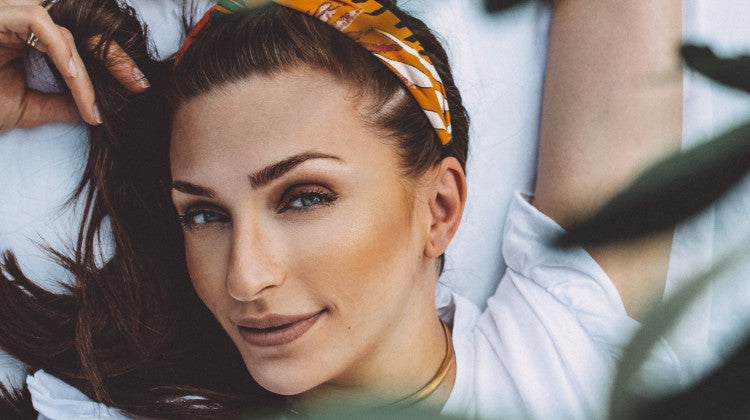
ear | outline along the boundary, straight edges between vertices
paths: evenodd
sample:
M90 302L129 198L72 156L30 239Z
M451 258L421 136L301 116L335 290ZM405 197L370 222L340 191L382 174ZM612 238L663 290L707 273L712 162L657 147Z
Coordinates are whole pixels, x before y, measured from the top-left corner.
M435 172L431 182L430 189L429 206L432 218L428 239L425 246L425 256L429 258L436 258L443 254L458 228L463 212L467 196L467 190L465 174L459 162L453 157L443 158L439 165L433 169Z

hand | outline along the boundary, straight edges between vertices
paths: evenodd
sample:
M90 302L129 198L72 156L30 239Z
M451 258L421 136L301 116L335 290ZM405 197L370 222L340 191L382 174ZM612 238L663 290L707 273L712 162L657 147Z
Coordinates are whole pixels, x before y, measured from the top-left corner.
M92 125L101 124L101 118L96 102L93 86L75 46L73 38L69 31L53 22L45 7L36 0L0 0L0 130L15 128L26 128L53 122L73 122L83 120ZM23 58L28 50L27 41L32 32L39 38L34 47L49 56L70 90L71 94L46 94L28 88L23 68ZM131 91L138 93L148 88L148 82L132 60L116 43L112 43L107 52L106 66L112 75ZM97 42L99 37L94 37L87 43L93 47Z

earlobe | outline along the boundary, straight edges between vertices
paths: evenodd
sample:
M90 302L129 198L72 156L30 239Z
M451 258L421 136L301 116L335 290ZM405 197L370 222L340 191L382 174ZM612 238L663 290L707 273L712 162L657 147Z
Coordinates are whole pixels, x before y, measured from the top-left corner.
M467 196L467 190L465 174L459 162L454 157L449 157L442 160L440 164L436 167L434 177L432 181L429 205L432 218L428 240L425 246L425 256L429 258L436 258L442 255L456 232L460 223Z

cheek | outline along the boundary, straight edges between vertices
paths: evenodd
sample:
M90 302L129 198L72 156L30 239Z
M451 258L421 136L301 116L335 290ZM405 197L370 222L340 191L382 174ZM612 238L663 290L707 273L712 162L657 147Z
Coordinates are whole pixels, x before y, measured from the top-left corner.
M407 201L400 196L389 191L384 191L377 194L368 194L365 199L344 204L322 223L315 227L313 232L305 232L304 237L295 238L295 243L305 246L295 246L294 271L307 278L306 283L319 290L326 290L341 306L356 307L378 300L380 296L395 293L394 288L408 287L408 281L403 277L412 273L414 268L410 263L418 256L411 226L412 211Z
M211 238L185 234L185 249L187 266L192 283L198 295L207 307L216 315L219 306L223 299L223 286L228 258L228 247L224 246L220 236Z

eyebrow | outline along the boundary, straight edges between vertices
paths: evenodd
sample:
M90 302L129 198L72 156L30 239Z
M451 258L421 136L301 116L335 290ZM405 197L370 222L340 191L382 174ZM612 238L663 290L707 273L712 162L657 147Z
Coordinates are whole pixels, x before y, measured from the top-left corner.
M209 188L196 185L188 182L180 181L176 181L171 184L171 189L184 193L197 196L202 196L210 198L215 198L216 194L213 190Z
M272 181L282 176L304 162L315 159L327 159L341 161L343 160L336 156L314 152L305 152L288 158L265 167L249 175L249 182L253 188L257 188L266 185Z
M265 185L282 176L304 162L315 159L326 159L340 161L344 161L336 156L314 152L307 152L292 156L283 160L267 166L249 175L248 176L250 184L254 189ZM211 198L215 198L217 194L212 189L183 181L174 181L171 185L171 189L187 194Z

